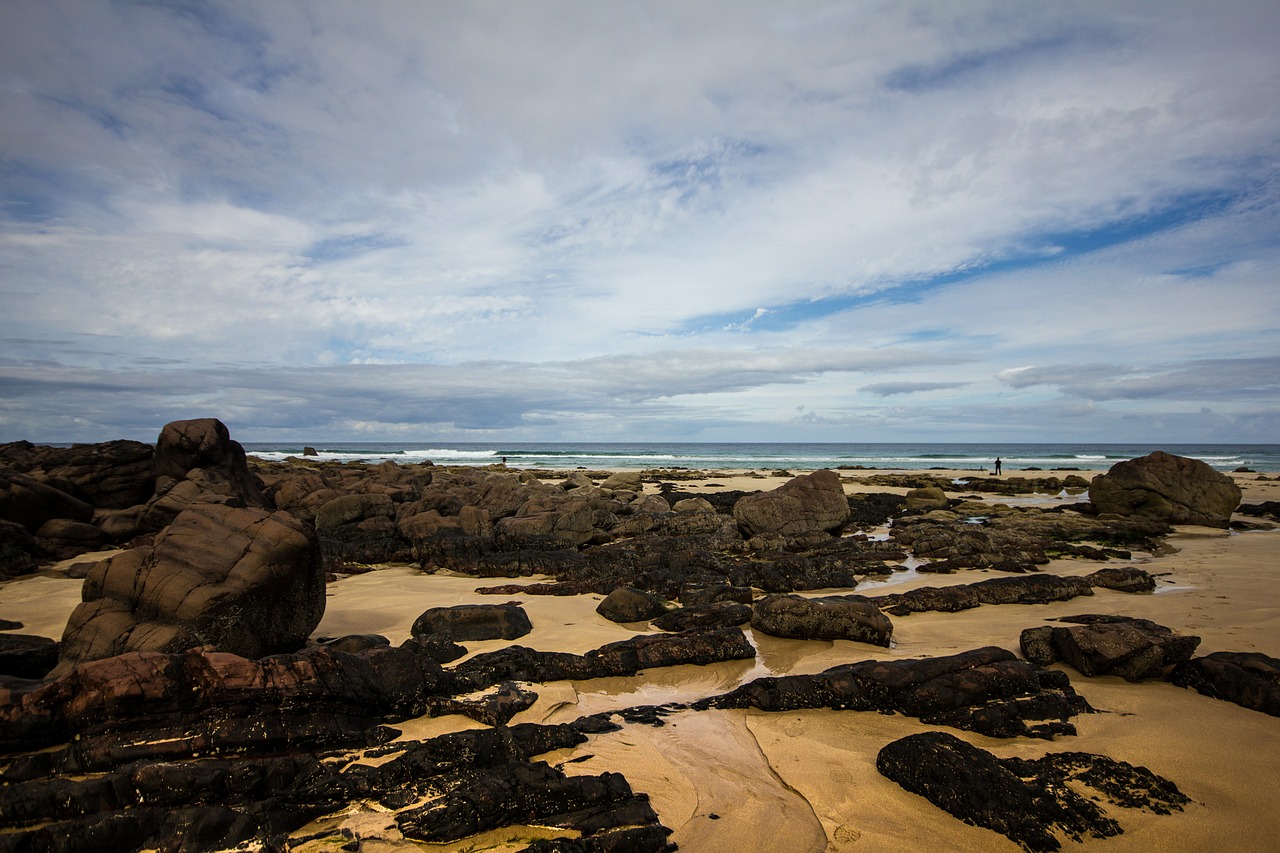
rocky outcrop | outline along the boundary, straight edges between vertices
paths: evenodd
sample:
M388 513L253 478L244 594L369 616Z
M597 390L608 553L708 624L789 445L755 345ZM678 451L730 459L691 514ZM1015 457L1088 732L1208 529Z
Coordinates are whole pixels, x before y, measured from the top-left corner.
M517 601L504 604L488 605L460 605L427 609L415 621L410 632L417 638L433 637L455 642L461 642L500 639L512 640L528 634L533 628L527 614Z
M1037 760L1001 759L950 734L932 731L909 736L884 746L877 756L876 767L882 775L967 823L998 832L1029 851L1054 851L1061 848L1057 833L1078 840L1084 835L1099 838L1114 837L1124 831L1104 806L1142 809L1165 816L1191 802L1171 781L1141 768L1103 756L1076 752L1049 754ZM1081 786L1097 792L1088 796L1080 794Z
M49 520L62 519L87 522L93 518L93 507L43 479L19 473L0 471L0 519L18 524L33 534Z
M892 623L873 602L862 596L830 596L818 598L807 598L795 595L770 595L755 602L751 623L753 628L773 636L796 639L852 640L885 647L889 645L893 629Z
M0 629L0 675L21 679L41 679L57 664L58 644L50 638L40 636L14 633Z
M705 604L685 606L664 614L652 620L652 626L664 631L676 632L738 626L751 621L753 610L751 605L732 601L717 601Z
M1061 618L1056 621L1072 623L1071 627L1044 626L1026 629L1021 633L1020 644L1024 655L1029 661L1046 666L1061 660L1086 676L1117 675L1131 682L1162 677L1169 668L1187 661L1201 642L1199 637L1178 635L1168 628L1147 620L1127 617L1088 614Z
M128 550L98 564L86 577L82 602L73 613L63 635L59 673L82 661L99 659L129 651L174 652L201 645L251 657L299 648L317 625L324 611L324 579L314 539L291 515L198 502L182 512L149 546Z
M1232 702L1245 708L1280 717L1280 659L1256 652L1215 652L1206 656L1195 658L1178 665L1169 676L1169 681L1178 686L1191 688L1204 695Z
M871 660L837 666L818 674L758 678L728 693L694 703L694 709L755 707L773 713L809 708L897 713L916 717L929 724L950 726L994 737L1033 737L1051 739L1056 735L1076 733L1070 718L1092 710L1074 691L1067 676L1017 659L1013 653L996 647L986 647L943 657L880 661Z
M1228 526L1232 514L1240 502L1241 490L1229 476L1218 472L1202 461L1157 451L1144 457L1117 463L1107 473L1094 478L1089 489L1090 501L1099 513L1153 517L1174 524L1191 524L1223 528Z
M867 597L867 600L894 616L905 616L911 613L931 611L954 612L970 609L983 604L1039 604L1069 600L1075 597L1093 595L1093 583L1086 577L1035 574L1023 576L994 578L970 584L961 584L944 587L920 587L906 592Z
M829 470L820 470L811 474L796 477L774 490L744 496L733 506L733 516L745 535L751 537L766 534L772 534L784 537L798 537L816 533L839 531L850 516L849 504L837 474Z

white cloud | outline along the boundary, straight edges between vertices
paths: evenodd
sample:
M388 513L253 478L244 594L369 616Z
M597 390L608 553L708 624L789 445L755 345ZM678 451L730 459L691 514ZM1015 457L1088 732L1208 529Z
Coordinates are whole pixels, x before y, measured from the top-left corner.
M343 365L426 370L431 383L460 387L441 420L358 416L367 401L343 379L317 415L286 405L297 425L437 423L533 431L569 413L607 434L651 435L655 422L759 433L766 420L779 438L842 420L932 433L954 422L942 405L974 407L973 429L995 429L1020 407L1052 424L1068 416L1050 401L1089 397L1102 420L1121 407L1230 403L1241 418L1253 387L1242 372L1204 367L1275 357L1275 142L1280 126L1272 90L1280 67L1272 42L1280 11L1267 4L792 3L547 3L494 6L437 2L223 2L194 6L13 1L0 10L0 232L0 354L47 394L3 397L25 413L0 427L11 438L63 425L86 390L38 361L83 370L109 386L158 360L166 364L113 419L109 399L88 422L108 431L151 404L157 412L215 397L255 425L281 422L267 405L232 400L241 383L262 401L266 382L245 367L326 372ZM366 373L394 389L396 371Z

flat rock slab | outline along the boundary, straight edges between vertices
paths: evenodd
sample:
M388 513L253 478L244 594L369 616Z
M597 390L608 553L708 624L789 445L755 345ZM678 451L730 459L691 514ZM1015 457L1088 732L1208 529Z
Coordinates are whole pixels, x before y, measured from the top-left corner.
M807 598L796 595L771 595L756 601L751 622L753 628L773 636L796 639L852 640L885 647L889 645L893 629L891 621L882 613L877 605L863 596L832 596L817 598Z
M1020 642L1023 653L1028 660L1043 666L1062 661L1086 676L1117 675L1131 682L1163 677L1167 669L1187 661L1201 642L1199 637L1177 634L1168 628L1148 620L1116 616L1086 614L1062 618L1057 621L1072 623L1069 627L1045 626L1026 629L1021 633Z
M1179 686L1192 688L1204 695L1232 702L1246 708L1280 717L1280 660L1261 653L1251 652L1216 652L1206 656L1192 659L1177 666L1169 676L1171 682Z

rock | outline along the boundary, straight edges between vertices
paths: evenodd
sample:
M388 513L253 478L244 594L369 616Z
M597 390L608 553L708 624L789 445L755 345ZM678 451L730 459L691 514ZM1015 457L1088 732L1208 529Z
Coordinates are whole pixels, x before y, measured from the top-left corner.
M190 506L156 537L153 546L131 549L97 564L86 579L82 602L73 613L64 631L59 674L78 662L107 657L129 651L177 652L198 645L252 657L299 648L317 625L325 608L324 576L314 538L293 517L283 513L202 503Z
M750 605L754 597L751 587L726 584L713 584L708 586L694 586L683 589L679 595L679 602L686 607L696 607L722 601L735 602Z
M909 490L905 496L905 509L910 510L919 510L946 509L949 502L942 488L934 485Z
M1050 739L1059 734L1075 734L1070 717L1092 710L1072 689L1068 678L1062 673L1042 669L996 647L987 647L936 658L880 661L870 660L833 667L819 674L758 678L730 692L693 703L694 709L755 707L772 713L809 708L863 711L895 712L918 718L928 724L945 725L972 731L992 737L1033 737Z
M676 632L738 626L751 621L753 611L751 605L728 601L720 601L703 605L687 606L665 613L652 621L653 626L663 631Z
M522 688L513 682L505 682L496 689L482 696L474 698L429 698L427 705L428 713L432 716L458 714L490 726L505 726L517 714L531 707L538 698L536 693Z
M317 510L315 518L316 535L327 565L366 564L409 560L414 555L408 542L401 537L395 521L396 513L395 505L390 495L378 493L344 494L327 502Z
M860 596L832 596L821 598L806 598L795 595L771 595L756 601L751 622L753 628L774 636L798 639L845 639L888 647L893 630L892 623L875 604Z
M1178 665L1169 676L1169 681L1180 687L1189 687L1204 695L1232 702L1246 708L1275 716L1280 716L1280 660L1258 652L1215 652L1209 655L1192 659Z
M1115 616L1082 615L1064 618L1058 621L1078 623L1072 627L1047 626L1023 630L1021 641L1023 654L1034 663L1046 665L1059 661L1064 661L1086 676L1117 675L1131 682L1163 677L1166 669L1187 661L1200 643L1200 637L1178 635L1166 627L1143 619Z
M66 519L84 522L91 521L93 514L92 506L49 483L35 477L9 471L0 471L0 520L15 522L34 534L44 523L52 519Z
M123 509L145 503L152 495L154 488L154 448L140 441L116 440L97 444L78 444L68 448L54 448L40 463L47 476L72 484L74 495L99 509Z
M1158 814L1168 814L1191 801L1172 782L1145 769L1102 756L1076 752L1049 754L1038 760L1001 759L950 734L932 731L907 736L882 748L875 761L878 772L909 791L920 795L960 820L998 832L1030 851L1054 851L1061 848L1056 832L1078 840L1083 834L1102 839L1122 834L1121 826L1098 804L1103 801L1114 807L1139 808ZM1087 786L1102 796L1085 797L1075 787Z
M260 481L248 471L246 454L239 443L231 439L227 427L215 417L171 422L165 425L158 438L154 455L154 470L157 481L165 477L180 482L192 471L198 469L205 471L211 481L223 486L227 490L218 492L240 498L246 506L263 507L267 505Z
M359 654L374 648L389 647L391 643L387 637L377 634L354 634L323 641L323 645L331 651L338 651L351 654Z
M318 457L318 451L314 447L310 446L304 446L302 454L305 457Z
M1090 484L1089 499L1099 513L1112 513L1124 516L1135 515L1153 517L1174 524L1191 524L1223 528L1228 526L1232 514L1240 502L1241 490L1229 476L1216 471L1204 462L1155 450L1147 456L1117 463L1105 474L1096 476Z
M1021 571L1033 570L1034 566L1050 562L1044 551L1044 540L1018 530L963 523L951 513L933 513L923 516L896 519L890 533L895 540L911 548L917 558L933 561L945 560L950 565L967 568L997 567L1002 570Z
M67 559L83 553L99 549L109 544L109 538L101 528L92 524L66 519L51 519L42 525L36 533L37 539L42 547L56 559Z
M523 541L537 541L545 543L563 543L577 547L588 543L596 534L593 508L587 499L569 496L558 492L532 498L522 504L514 516L509 516L496 522L495 529L498 536Z
M694 512L715 513L716 511L711 502L701 497L693 497L679 500L671 505L671 509L677 513Z
M792 537L819 532L837 532L849 518L849 505L838 476L834 471L820 470L808 475L795 477L773 491L756 493L742 497L733 507L733 517L747 537L768 534Z
M667 605L661 598L632 587L618 587L611 592L597 605L596 612L610 621L622 623L645 621L653 619L667 612Z
M1086 580L1094 587L1100 587L1123 592L1134 593L1154 591L1156 584L1155 579L1145 570L1136 567L1103 568L1086 576Z
M412 635L419 638L432 636L459 642L498 639L512 640L529 633L533 629L525 610L516 602L494 605L461 605L428 609L415 620L411 630Z
M0 581L32 573L40 560L45 559L47 555L31 533L23 526L15 522L0 519Z
M643 491L643 474L638 471L618 471L612 473L600 484L601 488L616 491L629 491L639 493Z
M50 638L40 636L0 632L0 675L26 679L41 679L57 664L58 644Z

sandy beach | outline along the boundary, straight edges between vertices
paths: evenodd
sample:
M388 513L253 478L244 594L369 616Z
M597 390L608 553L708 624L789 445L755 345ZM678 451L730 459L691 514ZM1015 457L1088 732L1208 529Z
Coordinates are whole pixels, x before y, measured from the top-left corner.
M1019 845L987 829L967 825L880 775L874 766L878 751L893 740L931 728L914 718L866 712L715 710L677 712L660 727L632 724L544 758L571 774L622 773L635 791L645 792L681 850L691 851L1016 851ZM1085 574L1104 566L1138 565L1159 578L1156 593L1134 595L1099 588L1093 597L1051 604L984 606L957 613L929 612L894 618L894 645L885 649L848 641L788 641L747 631L757 648L756 660L645 671L636 677L532 685L540 698L512 722L557 723L616 708L697 700L764 675L802 674L861 660L931 657L992 645L1018 651L1020 631L1066 616L1093 612L1139 617L1203 638L1197 655L1218 651L1280 653L1280 530L1229 531L1187 526L1168 538L1169 554L1134 553L1132 561L1056 560L1041 570L1060 575ZM1268 851L1280 836L1280 804L1268 793L1280 763L1280 720L1162 682L1129 683L1117 677L1087 677L1056 663L1098 713L1077 717L1078 735L1054 740L996 739L957 730L949 732L1000 757L1036 758L1048 752L1082 751L1143 766L1173 781L1193 801L1180 812L1160 816L1136 809L1109 809L1124 833L1109 839L1064 840L1064 849L1088 851ZM535 628L518 643L539 650L581 652L652 630L646 623L614 624L594 612L600 596L477 595L476 587L506 582L389 566L329 583L325 614L315 638L378 632L396 644L408 638L413 620L427 607L519 600ZM0 618L22 621L27 632L56 638L79 597L80 581L66 577L65 568L85 556L0 585ZM449 845L366 839L359 850L516 850L547 831L509 828ZM978 581L999 573L980 571L928 576L905 571L861 582L856 591L866 594ZM769 489L787 480L746 472L717 472L678 484L688 492ZM1248 504L1280 498L1280 476L1267 472L1234 475ZM401 723L404 739L481 725L458 715ZM975 496L985 501L1047 505L1079 499L1063 494L1004 498ZM854 482L877 472L840 471L847 492L903 490ZM342 820L365 829L380 819L377 811L357 809ZM466 643L469 656L504 646L505 640ZM952 478L980 476L973 471L929 471ZM306 843L298 850L329 849Z

